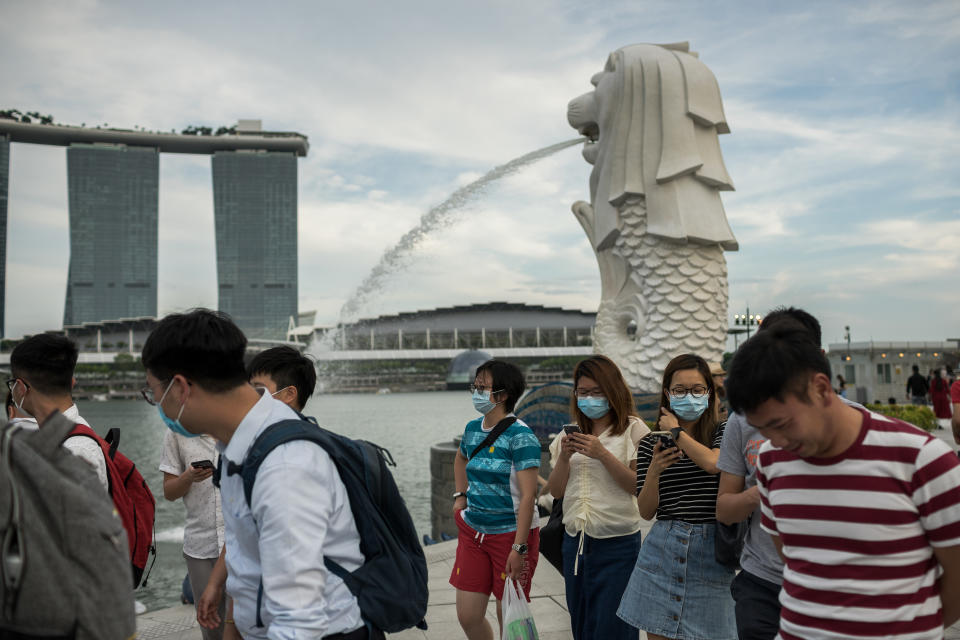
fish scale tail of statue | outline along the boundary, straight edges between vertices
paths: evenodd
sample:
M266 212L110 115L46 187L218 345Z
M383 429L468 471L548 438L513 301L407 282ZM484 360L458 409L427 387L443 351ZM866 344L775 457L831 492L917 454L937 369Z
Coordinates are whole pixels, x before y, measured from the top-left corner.
M595 328L595 350L617 361L634 392L658 392L665 365L679 353L694 353L710 361L720 361L726 344L728 290L725 252L739 248L726 217L719 192L734 189L721 157L718 134L729 133L716 79L685 43L664 45L642 44L628 46L611 53L603 70L591 79L596 89L571 101L567 112L570 125L588 137L582 155L593 167L590 177L590 203L576 202L572 207L595 252L601 275L601 296Z

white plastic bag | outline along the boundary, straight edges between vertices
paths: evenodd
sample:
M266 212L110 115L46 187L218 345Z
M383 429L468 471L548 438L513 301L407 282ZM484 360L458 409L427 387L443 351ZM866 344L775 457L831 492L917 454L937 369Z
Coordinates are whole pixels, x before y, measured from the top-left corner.
M502 640L540 640L534 620L521 586L508 577L505 580L502 602L503 629Z

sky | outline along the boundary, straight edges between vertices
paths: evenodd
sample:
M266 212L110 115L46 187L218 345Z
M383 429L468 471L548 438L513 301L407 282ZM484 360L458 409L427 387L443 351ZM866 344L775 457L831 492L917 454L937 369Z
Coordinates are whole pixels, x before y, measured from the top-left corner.
M960 4L954 2L649 2L364 2L48 2L0 0L0 107L51 113L57 122L170 131L191 125L226 126L241 118L262 119L265 130L296 130L310 137L310 154L299 162L299 310L317 310L317 325L335 324L341 307L379 259L429 208L496 166L540 148L578 136L565 120L568 100L592 89L589 78L602 68L609 53L626 44L688 42L718 79L731 134L719 138L736 191L721 196L741 250L728 253L731 322L734 313L762 313L778 305L801 306L821 319L825 343L840 342L848 325L852 340L939 340L960 337L960 167ZM420 244L361 311L362 316L501 300L595 311L601 291L596 259L569 206L588 197L589 166L575 145L497 182ZM11 144L5 336L12 337L61 327L69 254L65 148ZM162 154L160 159L158 301L160 313L217 304L210 158L204 156Z

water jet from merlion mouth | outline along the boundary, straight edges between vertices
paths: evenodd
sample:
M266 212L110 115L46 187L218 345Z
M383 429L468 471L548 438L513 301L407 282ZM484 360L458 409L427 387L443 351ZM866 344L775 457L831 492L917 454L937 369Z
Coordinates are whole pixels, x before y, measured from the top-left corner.
M552 145L523 155L494 168L478 179L456 190L442 202L434 206L422 215L417 225L403 235L395 245L383 253L378 262L341 307L338 319L338 327L355 320L370 296L380 290L384 281L402 268L404 259L429 235L452 224L456 212L483 194L488 185L523 168L564 149L583 142L585 138L580 137ZM327 333L313 350L320 351L332 349L336 342L336 337L341 328Z

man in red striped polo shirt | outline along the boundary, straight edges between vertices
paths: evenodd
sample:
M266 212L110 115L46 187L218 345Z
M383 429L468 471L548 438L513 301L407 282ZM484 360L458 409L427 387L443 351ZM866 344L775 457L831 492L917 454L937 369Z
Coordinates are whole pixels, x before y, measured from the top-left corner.
M761 446L757 468L763 528L770 533L785 562L779 639L786 640L834 640L854 638L942 639L944 627L960 619L960 462L947 444L909 424L845 405L834 393L828 361L800 324L784 321L748 340L737 352L728 373L727 387L729 403L769 440Z

